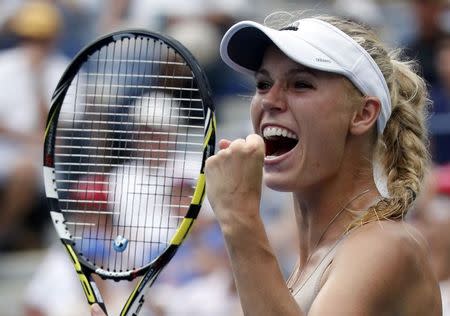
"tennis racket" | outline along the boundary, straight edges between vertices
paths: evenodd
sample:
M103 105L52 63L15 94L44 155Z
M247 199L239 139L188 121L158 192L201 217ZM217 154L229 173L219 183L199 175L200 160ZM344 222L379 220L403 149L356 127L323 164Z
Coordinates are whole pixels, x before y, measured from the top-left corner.
M213 103L207 78L191 53L177 41L160 34L138 30L127 30L113 33L100 38L82 50L69 65L59 82L53 95L45 132L44 157L44 173L46 194L53 224L74 265L89 304L98 303L106 313L106 308L93 276L120 281L141 277L125 304L120 315L137 315L142 307L145 293L175 254L191 228L199 212L205 193L204 163L215 151L215 123Z

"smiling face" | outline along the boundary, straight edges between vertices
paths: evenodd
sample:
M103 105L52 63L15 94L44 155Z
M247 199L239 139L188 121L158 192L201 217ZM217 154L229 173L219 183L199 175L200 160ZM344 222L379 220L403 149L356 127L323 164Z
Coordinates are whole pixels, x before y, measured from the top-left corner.
M266 154L264 166L264 179L267 186L275 190L284 191L300 192L334 177L339 171L345 156L345 149L349 131L349 125L353 114L351 96L356 90L347 79L339 75L314 70L303 66L291 60L276 48L270 47L266 52L261 66L256 75L256 91L252 101L251 112L252 120L255 132L263 136L266 144Z

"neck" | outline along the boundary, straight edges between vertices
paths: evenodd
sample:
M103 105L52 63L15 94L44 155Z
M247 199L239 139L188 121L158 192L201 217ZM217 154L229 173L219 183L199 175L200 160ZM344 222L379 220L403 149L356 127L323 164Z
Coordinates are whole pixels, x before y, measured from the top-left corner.
M379 194L374 183L372 174L370 170L370 175L355 175L344 181L335 176L328 184L321 183L307 192L303 192L294 194L296 220L297 222L299 236L300 266L306 264L312 253L324 246L328 246L333 243L344 234L349 224L355 219L356 213L365 211L371 205L379 198ZM348 184L347 188L344 183Z

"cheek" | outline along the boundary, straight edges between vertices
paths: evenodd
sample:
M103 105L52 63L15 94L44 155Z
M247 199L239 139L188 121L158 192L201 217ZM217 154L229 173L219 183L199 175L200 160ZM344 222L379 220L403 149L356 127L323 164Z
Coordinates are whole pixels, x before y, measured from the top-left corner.
M306 169L311 171L320 173L329 170L333 169L339 165L344 153L345 144L347 137L347 130L345 122L338 120L336 116L332 119L328 119L324 117L319 118L315 117L310 117L306 127L304 136L305 146L304 150Z
M259 124L261 117L262 113L261 108L258 103L258 101L256 97L253 97L251 102L250 109L250 115L254 131L257 132L259 131Z

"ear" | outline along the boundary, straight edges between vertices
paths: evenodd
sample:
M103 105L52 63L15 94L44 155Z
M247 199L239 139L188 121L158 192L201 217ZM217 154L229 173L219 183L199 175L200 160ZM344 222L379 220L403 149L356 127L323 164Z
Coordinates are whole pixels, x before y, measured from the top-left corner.
M366 133L371 130L373 126L376 126L377 119L381 109L381 104L378 98L374 97L364 97L361 99L362 103L354 113L352 119L350 123L350 133L354 135L361 135Z

